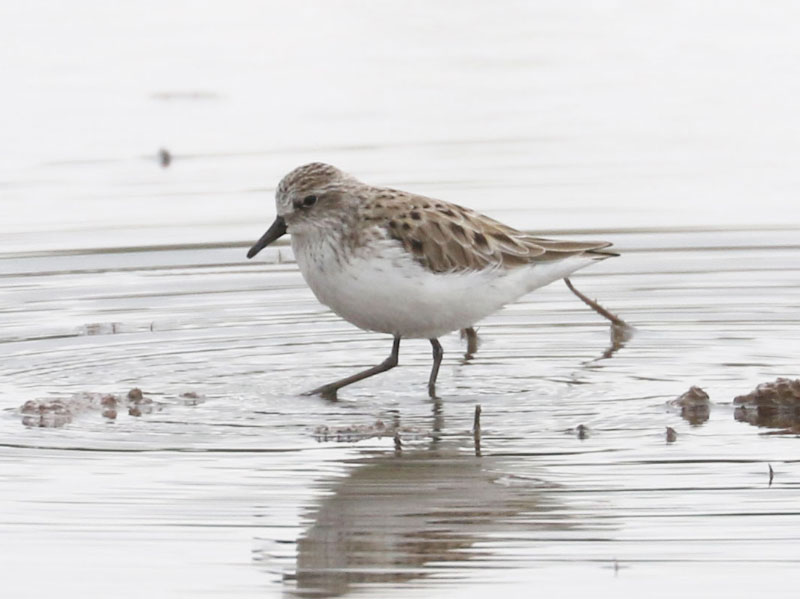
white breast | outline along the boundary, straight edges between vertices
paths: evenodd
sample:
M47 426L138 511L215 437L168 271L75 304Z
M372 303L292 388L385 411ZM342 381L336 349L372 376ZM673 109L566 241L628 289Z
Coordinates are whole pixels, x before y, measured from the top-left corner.
M571 257L561 261L510 269L490 268L479 271L448 273L433 273L415 261L397 241L387 239L376 241L363 251L346 255L331 244L332 240L313 243L297 243L293 238L292 245L302 274L317 298L343 318L361 328L411 338L435 338L449 332L468 327L532 290L564 277L575 270L592 262L591 258Z

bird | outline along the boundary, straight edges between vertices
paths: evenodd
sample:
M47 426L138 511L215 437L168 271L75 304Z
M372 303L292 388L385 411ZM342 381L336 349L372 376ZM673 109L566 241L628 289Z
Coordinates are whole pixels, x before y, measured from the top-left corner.
M401 339L423 338L431 341L433 361L428 380L428 396L436 398L436 381L444 353L438 338L457 329L474 333L474 324L531 291L568 276L574 271L619 254L609 250L611 242L554 240L533 236L460 205L397 189L369 185L330 164L315 162L297 167L282 178L275 192L276 216L272 224L247 252L248 260L288 232L299 270L316 298L343 319L364 330L393 335L391 355L378 365L307 392L336 401L341 388L392 369L398 364Z

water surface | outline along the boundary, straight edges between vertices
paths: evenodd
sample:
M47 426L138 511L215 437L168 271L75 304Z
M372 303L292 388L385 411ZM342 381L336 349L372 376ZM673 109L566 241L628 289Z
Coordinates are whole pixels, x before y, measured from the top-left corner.
M735 420L733 398L779 376L797 378L800 213L797 207L796 8L790 3L723 8L687 2L648 8L632 3L518 3L503 12L442 2L409 10L356 2L307 4L233 2L226 10L170 3L130 10L86 2L84 17L67 20L60 7L4 7L0 27L15 56L10 68L28 83L5 99L9 115L0 180L5 223L0 245L0 586L8 597L486 596L500 592L549 596L788 595L799 583L798 439L793 435ZM637 327L636 334L619 347L605 322L556 282L480 322L481 348L469 361L458 335L446 336L437 402L425 394L431 353L427 341L404 341L400 368L346 389L336 404L300 393L385 359L391 339L357 330L317 304L284 243L247 262L245 250L271 222L273 186L287 170L312 158L333 162L369 182L400 187L469 205L536 234L611 240L623 255L576 274L574 284ZM706 389L712 401L709 421L693 426L666 404L694 384ZM61 419L20 413L26 401L50 408L59 400L70 415ZM480 446L472 432L475 405L483 407ZM169 169L157 165L162 145L174 152ZM145 392L141 404L124 399L133 387Z

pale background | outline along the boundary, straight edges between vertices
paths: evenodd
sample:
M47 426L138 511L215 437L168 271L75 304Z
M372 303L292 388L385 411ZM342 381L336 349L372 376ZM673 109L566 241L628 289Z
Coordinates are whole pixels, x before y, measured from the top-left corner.
M0 9L3 79L0 172L4 228L0 250L246 240L271 219L273 187L288 170L311 159L331 162L372 183L400 186L477 207L522 228L561 229L687 226L746 226L797 223L800 146L798 6L795 2L504 2L496 4L454 2L255 2L145 2L5 2ZM156 151L162 146L176 155L172 168L156 169Z

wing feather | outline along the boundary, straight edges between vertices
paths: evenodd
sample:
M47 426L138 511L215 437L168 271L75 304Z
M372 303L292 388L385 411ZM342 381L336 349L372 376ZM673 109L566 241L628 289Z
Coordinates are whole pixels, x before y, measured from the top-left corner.
M369 200L363 208L372 221L378 221L388 236L397 240L424 266L435 272L446 272L518 267L536 262L546 262L570 255L587 254L600 260L617 254L602 250L610 246L609 242L553 240L529 235L467 208L446 202L395 190L376 188L376 200Z

